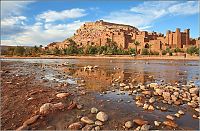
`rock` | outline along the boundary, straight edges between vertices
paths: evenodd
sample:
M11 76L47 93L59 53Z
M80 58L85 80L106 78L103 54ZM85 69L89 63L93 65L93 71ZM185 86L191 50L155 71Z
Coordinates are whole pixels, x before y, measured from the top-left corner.
M37 121L37 120L40 116L41 115L36 115L32 117L27 120L22 124L24 125L30 125Z
M174 96L178 97L179 95L179 93L177 92L172 93L174 94Z
M147 110L149 108L149 104L147 104L145 103L143 107L143 109Z
M148 110L154 110L154 108L151 104L148 108Z
M96 120L97 119L103 122L104 122L108 120L108 115L107 114L103 112L99 112L96 116Z
M141 131L141 126L139 126L133 131Z
M94 131L99 131L100 130L100 126L96 126L94 129L96 130Z
M125 127L129 129L129 128L133 127L133 122L132 121L128 121L125 123Z
M180 110L177 112L181 115L184 115L184 112L181 110Z
M199 108L195 108L195 111L200 112L200 109Z
M162 123L158 121L154 121L155 126L158 126Z
M134 119L133 122L140 126L147 124L148 124L148 121L146 121L142 119Z
M155 98L153 97L152 97L149 99L149 103L154 103L155 102Z
M69 93L60 93L55 96L59 98L64 98L70 95Z
M95 125L102 126L104 124L100 121L95 121Z
M181 104L181 100L177 100L179 101L174 101L175 106L176 105L180 105Z
M140 130L143 131L148 131L150 129L150 125L145 124L144 126L143 124Z
M93 124L95 122L87 117L83 117L82 116L81 121L87 124Z
M28 126L27 125L24 125L20 126L20 127L16 129L16 131L27 130L28 130Z
M42 114L46 114L54 108L54 105L50 103L47 103L43 104L40 108L40 113Z
M139 101L136 101L136 105L139 107L142 107L143 105L143 103Z
M143 91L142 94L151 96L151 91Z
M168 92L163 92L163 94L162 95L165 100L170 100L170 93Z
M93 125L87 125L81 129L83 130L81 131L88 131L93 130L91 129L95 126Z
M140 88L142 90L146 90L146 87L143 85L141 85Z
M160 107L161 111L166 111L168 109L165 107L161 107L161 109Z
M158 95L162 95L164 91L163 89L155 89L155 91Z
M156 83L151 83L150 82L149 87L153 88L157 88L158 86L158 84Z
M170 127L177 128L178 126L175 122L168 120L170 121L164 121L163 124Z
M94 107L92 108L91 109L91 113L94 114L98 112L98 109Z
M174 115L179 118L180 116L180 114L179 113L175 113Z
M131 87L128 86L125 86L124 89L127 90Z
M199 118L194 114L192 117L195 118Z
M64 104L62 102L58 102L60 103L57 103L53 105L55 109L64 109Z
M140 95L136 95L135 99L138 100L142 100L142 97Z
M73 130L80 130L83 126L84 125L80 122L76 122L71 124L70 124L68 128L68 129Z
M199 89L195 87L196 88L190 88L189 91L191 94L198 94L199 93Z
M187 104L192 107L195 108L199 105L195 102L193 101L190 102L187 103Z
M178 99L175 95L171 95L172 100L175 101Z
M120 83L120 87L123 87L127 85L123 83Z
M170 115L167 115L166 118L172 120L174 120L174 117Z
M74 109L76 107L76 103L72 101L73 102L70 102L69 106L66 108L69 110Z

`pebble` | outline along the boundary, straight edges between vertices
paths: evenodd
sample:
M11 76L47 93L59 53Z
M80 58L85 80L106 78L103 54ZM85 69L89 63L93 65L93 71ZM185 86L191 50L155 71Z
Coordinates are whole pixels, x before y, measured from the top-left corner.
M103 122L107 121L108 119L108 115L105 113L101 111L102 112L97 113L96 118L97 119Z
M132 121L138 125L142 126L143 125L148 124L148 121L146 121L142 119L135 119Z
M154 103L155 102L155 98L153 97L152 97L149 99L149 103Z
M161 111L166 111L168 109L165 107L161 107Z
M143 106L143 103L139 101L136 101L136 105L139 107Z
M192 117L195 118L199 118L194 114Z
M42 114L46 114L55 107L54 106L54 105L50 103L47 103L43 104L40 108L40 113Z
M129 129L129 128L133 127L133 122L132 121L128 121L125 123L125 127Z
M95 121L95 125L102 126L104 124L100 121Z
M60 93L55 96L59 98L64 98L70 95L69 93Z
M174 115L179 118L181 116L179 115L181 114L178 113L174 114Z
M145 124L144 126L143 124L140 130L143 131L148 131L150 129L150 125Z
M98 112L98 109L94 107L92 108L91 109L91 113L94 114Z
M176 122L171 121L164 121L163 124L167 126L168 126L175 128L179 126L175 123Z
M173 116L169 115L166 116L167 119L174 120L175 118Z
M94 131L99 131L100 130L100 126L96 126L94 129L96 130Z
M154 108L151 104L148 108L148 110L154 110Z
M180 110L177 112L181 115L182 115L186 114L181 110Z
M83 117L82 116L81 121L87 124L93 124L95 122L87 117Z
M147 110L149 108L149 104L144 103L146 104L143 105L143 109Z
M158 126L162 123L158 121L154 121L155 126Z

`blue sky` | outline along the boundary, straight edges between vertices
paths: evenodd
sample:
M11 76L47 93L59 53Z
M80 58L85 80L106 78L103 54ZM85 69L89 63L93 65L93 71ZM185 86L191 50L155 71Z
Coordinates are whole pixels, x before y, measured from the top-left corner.
M94 21L102 19L106 21L131 25L143 30L160 32L165 34L166 30L170 30L174 31L178 27L182 31L187 28L190 28L192 38L196 38L199 37L199 8L198 10L199 3L196 1L138 1L119 0L117 1L112 0L108 1L95 1L85 0L87 1L79 0L81 1L76 0L75 2L71 1L59 1L55 2L51 1L47 2L31 1L24 2L16 1L5 1L1 2L1 45L46 45L51 42L56 41L62 41L67 38L73 35L76 30L84 23L90 21Z

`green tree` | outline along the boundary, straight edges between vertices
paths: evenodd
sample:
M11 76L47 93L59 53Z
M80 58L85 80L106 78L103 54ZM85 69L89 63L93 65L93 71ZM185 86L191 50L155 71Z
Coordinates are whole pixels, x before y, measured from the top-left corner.
M25 52L25 48L22 46L18 46L16 47L15 47L14 51L14 55L21 56L23 56Z

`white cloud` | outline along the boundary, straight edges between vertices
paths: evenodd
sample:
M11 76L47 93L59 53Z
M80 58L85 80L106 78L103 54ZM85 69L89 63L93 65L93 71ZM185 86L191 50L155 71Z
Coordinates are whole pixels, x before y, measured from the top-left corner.
M17 35L12 35L9 40L1 40L2 45L38 45L43 44L41 45L46 45L52 42L57 41L62 41L67 38L73 35L73 34L84 22L78 21L74 21L74 22L66 24L54 24L50 23L46 24L39 22L38 22L31 26L26 26L26 31Z
M3 36L7 36L19 33L24 31L25 30L23 26L26 24L24 22L28 19L24 16L13 16L11 17L5 18L1 20L1 35Z
M33 2L31 1L1 1L1 19L7 17L18 15L20 15L23 10L26 9L26 6L31 3Z
M38 20L45 20L45 22L53 22L59 20L64 20L70 18L77 18L82 17L86 15L85 12L85 10L84 9L74 8L75 9L68 10L64 10L59 12L50 10L41 14L40 14L35 18Z
M174 5L173 5L168 9L169 13L179 15L189 15L199 13L199 6L198 2L193 1L189 1L185 3L181 3Z
M104 17L103 20L111 22L119 23L124 24L128 24L139 28L140 29L148 29L152 27L153 26L151 26L154 21L162 17L169 15L189 15L198 13L199 9L198 8L198 2L196 1L181 2L175 1L148 1L126 10L121 10L112 12L107 16Z

